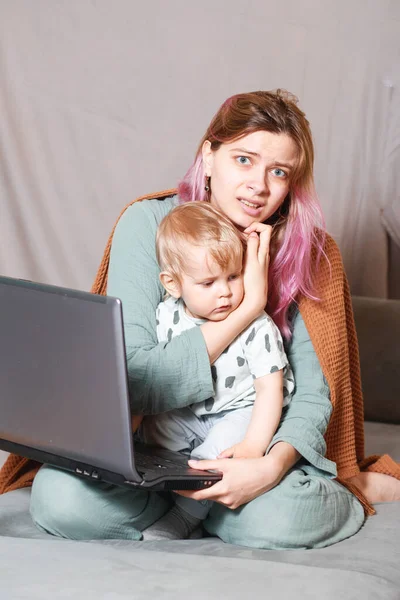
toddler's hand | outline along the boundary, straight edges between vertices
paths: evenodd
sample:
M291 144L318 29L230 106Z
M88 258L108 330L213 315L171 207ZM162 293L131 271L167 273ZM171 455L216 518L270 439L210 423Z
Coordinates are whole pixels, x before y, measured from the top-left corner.
M246 441L243 441L225 450L218 455L217 459L230 458L258 458L264 456L266 448L261 448L250 442Z

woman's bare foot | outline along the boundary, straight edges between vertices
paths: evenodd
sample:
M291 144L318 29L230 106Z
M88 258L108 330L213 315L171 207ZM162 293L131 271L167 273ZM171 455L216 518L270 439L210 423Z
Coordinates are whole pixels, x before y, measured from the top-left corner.
M380 502L389 502L400 501L400 481L393 477L381 473L369 472L362 472L357 475L349 479L349 482L356 486L364 495L368 501L372 504Z

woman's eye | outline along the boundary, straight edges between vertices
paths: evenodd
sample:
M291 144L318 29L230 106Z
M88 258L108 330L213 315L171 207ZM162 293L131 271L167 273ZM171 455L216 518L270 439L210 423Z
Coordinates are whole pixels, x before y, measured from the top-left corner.
M274 168L276 169L273 169L272 173L276 176L281 178L286 177L286 172L279 168Z
M248 157L242 156L240 156L236 158L237 162L242 165L246 165L250 164L250 159Z

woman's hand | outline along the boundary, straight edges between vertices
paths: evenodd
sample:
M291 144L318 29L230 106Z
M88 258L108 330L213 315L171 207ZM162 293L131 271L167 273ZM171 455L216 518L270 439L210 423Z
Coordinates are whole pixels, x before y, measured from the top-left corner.
M180 495L197 500L209 500L218 502L231 509L235 509L275 487L281 480L285 472L280 462L276 461L272 456L266 455L261 458L249 459L241 459L237 458L229 459L203 460L199 461L189 460L189 466L194 469L219 471L223 474L223 478L211 487L196 491L175 491Z
M267 300L268 278L269 244L272 227L263 224L255 223L244 231L248 237L244 271L244 298L237 308L228 315L224 320L217 322L208 321L200 326L206 345L211 365L215 362L220 355L235 338L258 317L265 308Z
M258 458L264 456L266 450L265 446L261 447L247 440L242 441L226 449L218 455L217 459L228 458Z
M247 237L247 249L245 257L244 272L244 284L245 294L242 304L254 311L256 317L264 309L267 303L268 293L268 280L269 250L272 228L270 225L255 222L245 229L244 233Z

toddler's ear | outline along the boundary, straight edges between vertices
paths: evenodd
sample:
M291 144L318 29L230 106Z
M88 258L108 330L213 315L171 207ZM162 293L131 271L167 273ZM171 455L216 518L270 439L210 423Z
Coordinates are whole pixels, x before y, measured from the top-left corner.
M166 291L169 295L175 298L181 298L181 288L179 283L170 273L166 272L161 272L159 276L161 284L162 284Z

